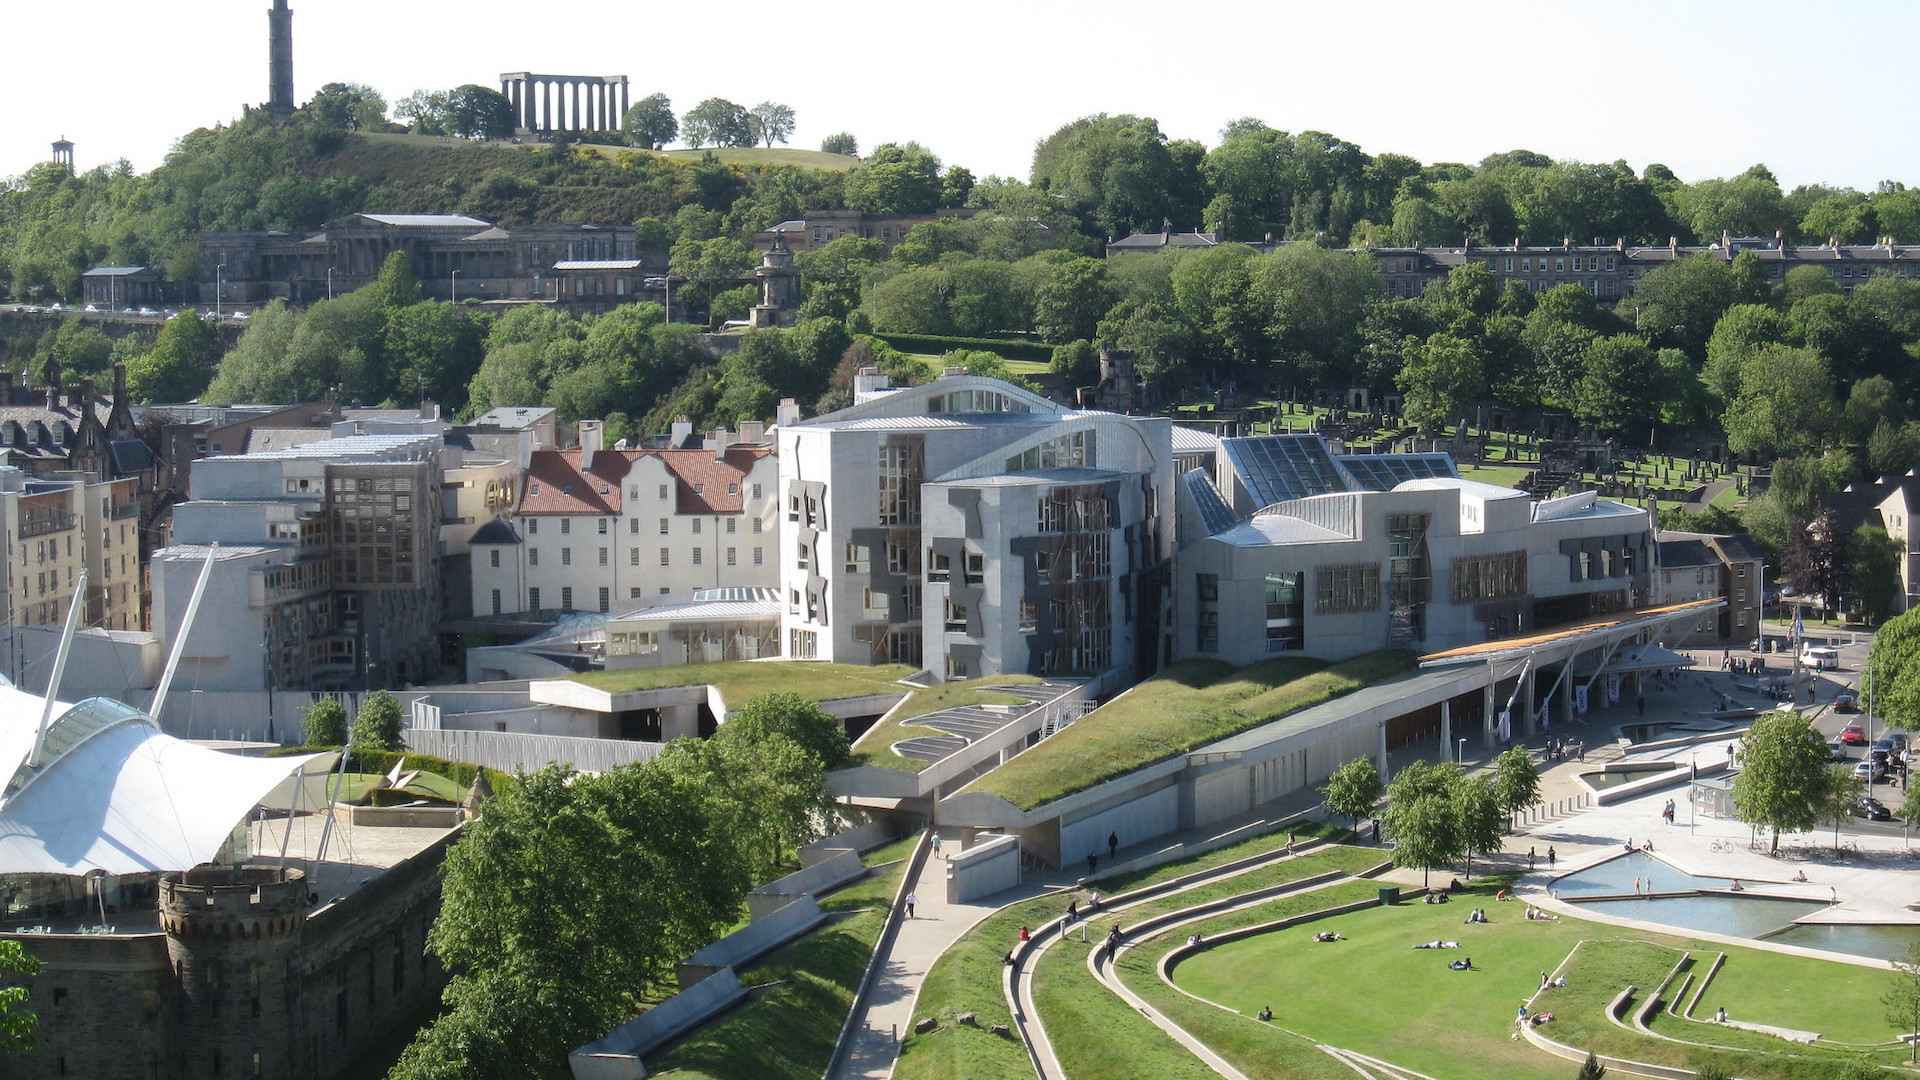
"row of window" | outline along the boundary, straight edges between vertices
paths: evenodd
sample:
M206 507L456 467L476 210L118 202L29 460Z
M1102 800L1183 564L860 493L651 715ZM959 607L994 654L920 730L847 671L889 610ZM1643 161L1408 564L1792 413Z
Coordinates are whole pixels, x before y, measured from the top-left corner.
M725 547L725 565L734 566L738 563L737 547ZM671 548L659 547L659 567L671 566ZM597 566L609 566L609 548L601 547L597 549ZM531 547L527 551L529 567L540 566L539 549ZM764 547L754 547L751 565L760 566L764 564ZM572 566L571 548L564 547L560 550L560 566ZM691 549L691 565L703 565L703 548L695 547ZM629 547L629 566L639 566L641 549L637 547ZM489 551L489 563L491 568L499 568L501 564L499 549Z

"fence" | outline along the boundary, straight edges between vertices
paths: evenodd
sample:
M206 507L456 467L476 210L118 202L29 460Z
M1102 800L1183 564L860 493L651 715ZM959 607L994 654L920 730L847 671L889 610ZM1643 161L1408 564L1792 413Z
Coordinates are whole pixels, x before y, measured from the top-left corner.
M409 751L486 766L503 772L533 771L552 763L568 764L584 772L605 772L618 766L650 760L661 753L665 744L660 743L501 732L412 728L403 733Z

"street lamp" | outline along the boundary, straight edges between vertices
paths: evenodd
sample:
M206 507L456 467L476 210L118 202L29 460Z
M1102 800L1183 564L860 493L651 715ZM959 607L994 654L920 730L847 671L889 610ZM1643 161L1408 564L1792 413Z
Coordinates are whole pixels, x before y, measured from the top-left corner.
M334 299L334 289L333 278L336 268L329 266L326 271L327 296L330 301Z
M1468 740L1464 737L1457 740L1457 747L1456 764L1464 765L1464 749Z
M218 264L216 270L216 287L214 317L218 319L221 313L221 304L222 300L224 272L225 268L224 264Z
M460 270L453 268L450 272L450 291L451 303L458 304L457 287L457 280L460 274Z

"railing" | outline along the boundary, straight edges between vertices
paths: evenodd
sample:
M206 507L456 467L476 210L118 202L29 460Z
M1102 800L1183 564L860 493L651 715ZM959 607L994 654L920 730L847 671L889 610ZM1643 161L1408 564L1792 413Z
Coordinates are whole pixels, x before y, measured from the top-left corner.
M19 536L24 539L72 529L74 525L73 515L63 511L49 513L45 515L34 515L23 520L19 528Z

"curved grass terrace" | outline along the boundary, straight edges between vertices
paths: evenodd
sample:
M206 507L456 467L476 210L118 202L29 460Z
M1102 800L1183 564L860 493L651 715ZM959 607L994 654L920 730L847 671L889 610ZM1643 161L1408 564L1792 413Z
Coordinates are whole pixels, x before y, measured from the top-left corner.
M899 741L918 736L935 736L942 733L935 729L914 723L916 719L946 709L969 705L999 704L1018 705L1028 701L1026 697L990 689L995 686L1034 685L1043 680L1031 675L1009 675L946 683L917 690L890 715L863 734L853 747L851 766L871 765L917 774L933 762L927 760L903 757L890 748Z
M1307 657L1285 657L1237 668L1219 661L1194 660L1177 663L962 789L998 795L1027 810L1095 785L1411 670L1416 656L1405 650L1379 650L1333 664Z

